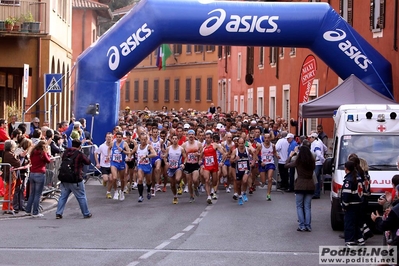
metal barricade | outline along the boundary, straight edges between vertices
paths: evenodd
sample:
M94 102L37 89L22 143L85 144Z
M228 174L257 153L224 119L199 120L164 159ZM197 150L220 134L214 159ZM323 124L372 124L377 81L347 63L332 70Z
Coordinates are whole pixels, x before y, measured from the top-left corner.
M96 145L88 145L86 146L82 146L82 151L85 155L89 157L91 164L89 165L85 165L83 168L83 172L84 180L85 184L89 179L93 178L100 182L102 185L101 172L97 167L96 168L94 154L97 147Z
M46 165L46 171L45 175L46 179L45 180L45 184L42 193L42 197L41 202L45 199L54 199L58 201L59 197L60 190L59 189L59 184L58 175L61 162L61 156L56 156L51 158L51 162Z
M8 207L7 210L2 210L4 211L3 214L6 212L11 212L11 207L12 201L13 199L11 193L12 195L12 182L10 182L12 179L12 171L10 170L9 172L8 193L8 200L3 200L5 199L0 200L0 203L8 203ZM7 163L0 163L0 169L4 169L3 166L10 167L8 168L11 169L11 164ZM3 172L0 170L0 172L2 172L1 176L4 177L4 172ZM3 177L3 181L4 183L4 179Z

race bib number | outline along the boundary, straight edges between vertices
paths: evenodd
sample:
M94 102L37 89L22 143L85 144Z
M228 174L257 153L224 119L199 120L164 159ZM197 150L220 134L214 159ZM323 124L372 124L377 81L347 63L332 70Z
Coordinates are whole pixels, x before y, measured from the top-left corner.
M189 153L187 156L187 162L192 163L197 163L198 159L197 155L193 153Z
M273 158L272 156L268 155L264 156L262 156L262 162L266 164L269 163L271 163Z
M237 163L238 171L246 171L248 168L247 162L239 162Z
M214 157L212 156L209 156L205 157L205 166L213 166L215 161L214 162Z
M113 154L112 160L115 162L121 162L122 160L122 154Z
M178 161L172 160L169 162L169 168L172 169L177 169L178 167Z
M149 158L148 158L145 156L141 156L139 159L139 164L149 164Z

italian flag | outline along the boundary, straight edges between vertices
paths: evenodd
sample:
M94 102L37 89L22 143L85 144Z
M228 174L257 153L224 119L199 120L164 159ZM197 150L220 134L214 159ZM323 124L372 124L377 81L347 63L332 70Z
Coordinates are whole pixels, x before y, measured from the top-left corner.
M164 69L165 71L166 65L166 61L172 54L168 44L162 44L158 49L158 54L156 64L159 70Z

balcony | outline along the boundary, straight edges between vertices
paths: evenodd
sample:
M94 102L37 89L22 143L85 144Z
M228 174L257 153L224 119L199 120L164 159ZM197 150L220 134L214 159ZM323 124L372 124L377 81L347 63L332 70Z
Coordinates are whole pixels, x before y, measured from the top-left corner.
M48 24L47 3L43 2L33 1L5 0L0 0L0 37L12 36L17 37L41 37L48 34L46 29L49 29ZM14 22L12 26L8 25L10 21Z

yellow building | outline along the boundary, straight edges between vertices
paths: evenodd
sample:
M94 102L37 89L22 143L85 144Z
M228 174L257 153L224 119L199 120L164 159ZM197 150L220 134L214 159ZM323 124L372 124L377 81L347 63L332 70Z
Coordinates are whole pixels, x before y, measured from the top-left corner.
M169 110L173 108L177 110L181 108L186 109L191 108L195 110L202 111L207 110L211 103L218 101L217 97L218 71L218 57L214 45L191 45L169 44L172 54L167 60L167 64L165 70L159 70L156 64L158 54L156 50L151 54L131 71L121 92L121 108L123 109L128 106L133 110L142 110L146 106L151 110L161 110L162 106L166 106Z

